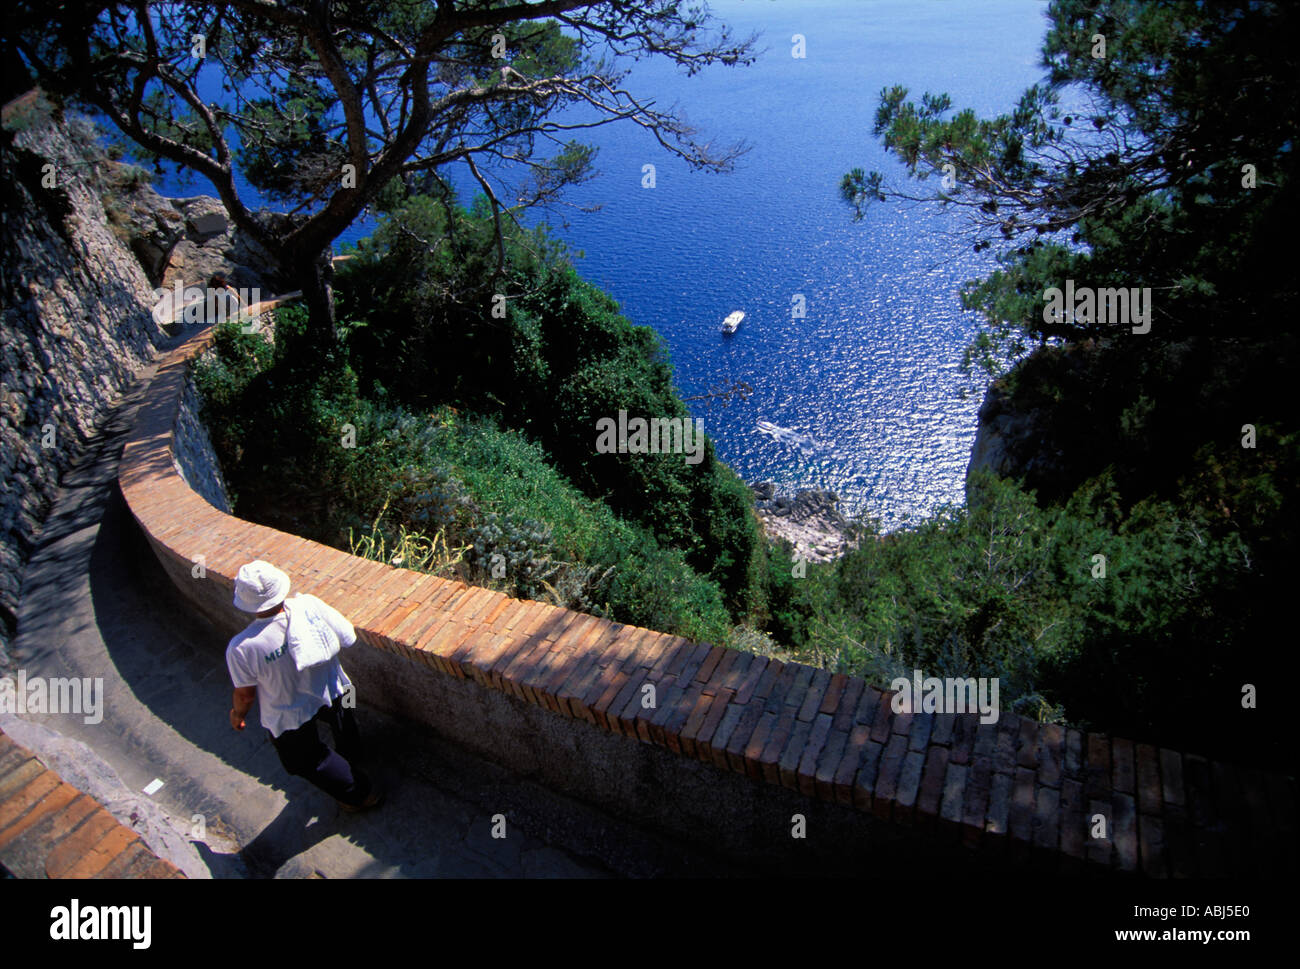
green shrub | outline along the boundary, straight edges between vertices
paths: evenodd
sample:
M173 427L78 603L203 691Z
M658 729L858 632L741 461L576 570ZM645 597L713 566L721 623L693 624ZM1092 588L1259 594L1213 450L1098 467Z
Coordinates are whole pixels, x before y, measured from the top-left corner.
M690 419L675 389L665 349L653 330L628 322L608 295L581 279L545 231L509 233L507 274L494 280L490 217L418 195L399 205L339 274L338 289L352 362L366 385L381 384L397 400L420 411L443 404L492 417L541 444L554 467L586 495L606 504L616 515L647 528L660 546L677 549L692 568L716 581L734 618L759 615L764 607L762 537L746 485L717 461L710 442L698 464L688 465L681 454L597 454L597 422L625 411L632 417Z
M684 636L726 642L730 620L715 583L693 571L679 551L660 548L648 530L619 518L605 504L584 495L551 467L543 450L518 431L499 428L495 422L442 407L422 416L398 405L361 397L355 375L346 364L298 361L276 352L262 335L244 335L233 322L220 327L211 352L195 364L196 383L204 398L204 415L233 491L240 495L240 514L376 559L390 561L396 551L406 567L425 568L505 591ZM276 329L301 325L300 312L281 313Z

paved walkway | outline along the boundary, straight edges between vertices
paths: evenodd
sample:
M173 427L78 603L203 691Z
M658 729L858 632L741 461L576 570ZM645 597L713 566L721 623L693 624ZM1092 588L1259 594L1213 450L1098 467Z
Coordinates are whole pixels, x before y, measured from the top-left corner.
M153 849L192 877L606 877L612 875L743 875L727 864L623 823L467 754L417 728L361 707L357 714L366 741L381 754L371 768L390 791L384 807L362 815L343 814L329 797L284 772L264 732L254 726L236 734L226 721L231 689L223 659L224 646L205 625L178 609L170 585L126 507L115 481L124 436L151 371L117 408L80 463L70 469L25 573L13 652L14 665L30 676L104 677L103 723L89 724L76 715L0 716L0 727L136 829ZM492 837L495 815L505 815L506 838ZM142 789L163 782L150 796Z

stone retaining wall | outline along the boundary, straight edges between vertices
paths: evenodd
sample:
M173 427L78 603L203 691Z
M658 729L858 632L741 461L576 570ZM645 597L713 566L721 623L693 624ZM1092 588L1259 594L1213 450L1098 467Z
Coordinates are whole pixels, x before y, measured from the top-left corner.
M200 399L191 379L187 381L180 403L174 441L174 451L176 468L182 479L210 504L224 512L231 513L231 507L221 469L206 428L200 417L201 412Z
M113 232L102 201L92 129L44 123L18 133L0 154L0 179L5 187L0 304L4 305L0 377L0 673L7 668L6 645L13 634L21 577L62 475L122 394L167 339L151 316L152 288L129 246Z

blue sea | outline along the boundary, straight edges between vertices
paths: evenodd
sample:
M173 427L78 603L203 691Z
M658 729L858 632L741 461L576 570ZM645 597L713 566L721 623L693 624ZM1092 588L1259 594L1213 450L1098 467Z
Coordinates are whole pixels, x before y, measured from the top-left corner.
M773 480L783 489L826 487L840 494L846 511L878 517L888 529L961 498L984 381L960 370L964 348L978 331L978 315L961 309L957 293L964 281L985 275L994 265L989 253L973 254L961 212L902 202L874 205L858 224L837 192L841 176L854 167L885 172L887 181L906 189L904 170L870 133L880 90L901 83L917 98L925 91L950 93L954 106L986 115L1009 110L1025 88L1043 77L1037 58L1046 26L1044 0L712 0L711 9L741 37L758 31L763 52L752 67L712 67L692 77L661 61L638 62L625 86L665 108L675 104L706 141L751 145L731 174L695 172L660 147L649 132L623 121L584 134L597 147L598 178L569 190L565 200L599 212L560 207L541 215L571 247L586 254L576 262L583 275L609 292L632 322L653 327L667 347L685 398L743 381L754 389L747 399L691 401L723 459L748 481ZM747 314L738 334L723 337L719 324L734 309ZM454 179L466 200L474 193L473 179L463 172ZM205 182L192 182L167 194L208 192ZM642 187L645 164L656 166L654 188ZM804 36L805 58L791 56L795 34ZM367 234L371 226L358 223L339 243ZM760 421L793 432L774 436L759 429ZM801 296L805 316L792 313Z

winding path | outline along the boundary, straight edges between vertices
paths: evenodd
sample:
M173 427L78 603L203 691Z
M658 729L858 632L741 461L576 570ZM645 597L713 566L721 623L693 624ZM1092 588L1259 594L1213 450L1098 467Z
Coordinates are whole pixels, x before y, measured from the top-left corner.
M151 848L193 877L598 877L614 875L735 874L734 866L707 859L474 757L419 728L361 707L358 719L370 748L383 753L369 765L390 790L385 807L359 816L341 814L332 799L283 770L263 730L234 733L225 719L231 691L223 659L224 641L178 604L174 590L125 505L116 479L123 443L153 369L117 405L78 463L69 469L25 574L12 657L29 677L104 677L103 723L87 725L79 715L0 716L0 727L95 796L123 823L134 826ZM507 838L492 838L493 815L508 817ZM164 783L151 797L139 792L156 779ZM600 845L621 845L613 864Z

